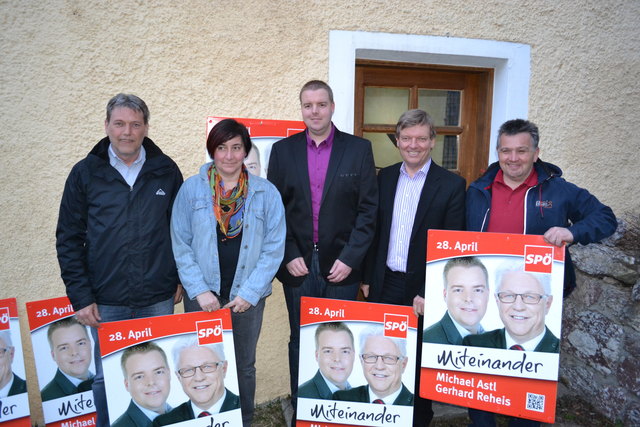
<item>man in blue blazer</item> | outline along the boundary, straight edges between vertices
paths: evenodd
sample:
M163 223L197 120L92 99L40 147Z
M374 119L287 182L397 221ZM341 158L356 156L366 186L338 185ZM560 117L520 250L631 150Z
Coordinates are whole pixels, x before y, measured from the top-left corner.
M367 140L342 132L335 127L331 120L335 107L332 90L324 81L312 80L304 85L300 92L301 113L307 130L276 142L273 146L269 158L268 179L279 189L285 208L287 232L283 262L276 276L283 283L290 324L289 359L292 400L295 406L298 381L300 298L306 296L350 300L356 300L362 275L362 264L374 235L378 196L371 143Z

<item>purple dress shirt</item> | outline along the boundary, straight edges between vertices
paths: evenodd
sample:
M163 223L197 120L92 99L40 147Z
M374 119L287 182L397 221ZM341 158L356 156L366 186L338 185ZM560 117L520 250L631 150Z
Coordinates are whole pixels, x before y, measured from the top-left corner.
M330 157L335 132L335 128L332 124L329 136L317 146L309 134L308 130L306 131L307 151L308 169L310 185L312 209L313 237L314 243L318 243L318 226L319 214L322 198L324 185Z

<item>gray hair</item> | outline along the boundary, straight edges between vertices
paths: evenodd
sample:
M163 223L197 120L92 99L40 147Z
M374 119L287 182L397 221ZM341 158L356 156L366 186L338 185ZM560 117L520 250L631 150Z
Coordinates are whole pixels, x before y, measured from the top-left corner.
M432 139L436 137L436 132L433 120L429 114L423 110L419 109L413 109L405 112L401 115L397 123L396 128L396 137L398 137L401 131L406 128L425 125L429 127L430 131L430 138Z
M542 287L545 295L552 295L551 289L550 276L549 274L525 271L525 266L524 259L520 259L516 261L508 261L499 266L499 267L496 271L496 294L500 291L502 284L502 280L505 275L512 272L518 272L527 274L533 277Z
M143 114L144 124L147 125L150 117L150 112L145 102L140 98L132 94L119 93L109 100L106 109L106 121L109 122L114 108L125 107Z
M210 344L198 345L198 338L196 334L191 334L186 336L179 338L174 345L172 349L172 354L176 371L179 369L180 356L183 350L193 347L205 347L213 351L220 360L225 362L224 347L222 343Z
M503 134L505 135L512 136L521 133L529 133L531 140L531 145L534 150L538 148L539 140L539 134L538 127L532 122L522 119L514 119L503 123L499 129L498 133L497 148L500 149L500 139Z
M12 348L13 347L11 335L10 330L3 330L1 331L0 332L0 338L7 346L8 347Z
M373 325L367 327L360 333L359 338L360 351L362 352L365 346L367 340L371 337L377 336L381 336L390 340L395 344L399 352L404 359L407 356L406 339L394 337L389 337L384 335L384 331L383 326Z

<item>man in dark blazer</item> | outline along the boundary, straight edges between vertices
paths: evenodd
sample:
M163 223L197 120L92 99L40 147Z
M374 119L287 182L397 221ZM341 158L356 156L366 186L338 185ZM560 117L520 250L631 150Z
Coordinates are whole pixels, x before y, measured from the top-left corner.
M495 299L501 320L505 327L477 335L470 335L464 338L463 345L529 351L559 353L559 339L545 326L545 319L553 301L551 290L550 279L547 274L525 271L524 260L506 262L496 271L496 288Z
M408 363L406 344L406 339L384 336L384 329L380 326L374 325L367 328L362 331L359 338L360 344L360 361L367 384L348 390L338 390L332 395L335 400L394 405L412 406L414 402L414 395L402 384L402 376Z
M378 174L379 204L376 237L367 258L365 282L362 288L369 301L413 306L415 312L419 317L418 332L418 343L422 342L422 330L424 307L424 297L427 233L428 229L440 229L463 230L465 221L465 180L435 164L431 158L431 151L435 145L436 130L433 121L427 113L421 110L410 110L402 114L396 126L396 141L403 162L382 169ZM428 425L432 417L431 402L417 397L414 409L414 425ZM421 345L417 345L416 390L419 389L419 365L421 358Z
M91 343L86 326L80 324L75 316L71 316L59 320L51 324L47 330L47 336L51 351L51 355L57 366L56 372L53 378L41 391L41 397L43 402L91 390L95 375L89 371L92 357Z
M190 401L187 401L172 410L166 414L158 416L152 423L153 426L161 426L179 423L185 421L192 420L196 418ZM219 413L225 412L236 409L240 409L240 397L225 388L226 395L221 407ZM205 416L215 415L216 414L211 413ZM198 417L203 417L200 413Z
M166 355L163 349L153 342L149 341L128 347L123 351L120 361L122 371L124 375L125 388L131 394L131 401L126 411L118 417L111 427L148 427L152 425L152 421L158 416L167 412L171 409L166 401L170 392L170 372Z
M12 365L15 353L15 348L12 343L11 334L9 329L0 331L0 398L25 393L27 392L25 380L17 376L12 370Z
M183 337L176 341L172 350L174 359L176 376L189 400L168 412L155 418L152 425L157 426L168 425L197 418L206 417L240 408L240 401L239 396L233 393L225 387L224 382L228 365L224 353L224 347L222 343L199 345L197 336L193 335Z
M355 357L355 352L353 334L346 324L342 322L328 322L319 324L315 331L315 357L318 364L318 371L311 379L299 386L298 396L302 398L323 399L331 399L334 391L349 389L350 385L348 379L352 371Z
M279 190L285 207L287 230L284 260L276 276L283 284L290 324L289 359L292 399L295 406L298 380L300 297L307 296L351 300L356 300L362 275L362 263L373 239L378 198L372 151L370 141L339 131L331 121L335 107L331 89L325 82L314 80L305 84L300 91L301 111L307 130L275 143L271 150L267 177Z
M483 263L476 257L467 256L449 259L443 269L443 296L447 306L447 310L442 319L425 329L423 336L423 342L443 344L462 345L463 338L470 334L477 334L485 332L480 323L486 313L489 297L488 272Z

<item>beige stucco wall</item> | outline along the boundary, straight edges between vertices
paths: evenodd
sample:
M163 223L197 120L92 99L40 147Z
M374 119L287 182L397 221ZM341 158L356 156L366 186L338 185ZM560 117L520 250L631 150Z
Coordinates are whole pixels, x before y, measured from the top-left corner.
M24 302L65 294L55 256L54 237L59 199L68 170L103 136L104 105L110 97L121 90L142 96L152 110L150 136L178 163L186 177L194 174L202 161L206 115L286 119L298 119L297 90L309 78L328 78L329 30L342 30L435 35L516 42L531 45L531 75L529 117L540 125L542 158L561 165L569 179L589 189L620 214L640 211L636 189L640 176L638 145L634 122L638 120L640 60L640 1L489 1L483 0L410 2L405 0L255 1L66 1L0 0L0 168L4 174L0 197L0 298L15 296L24 315ZM258 356L258 402L288 393L286 309L279 286L269 301ZM42 420L38 399L31 399L36 419ZM35 390L34 375L29 375L30 385Z

